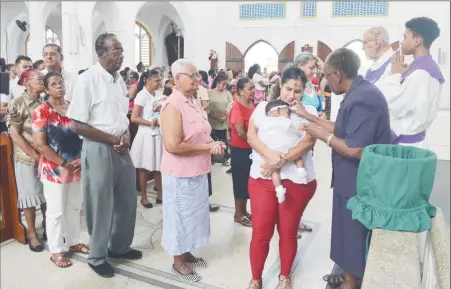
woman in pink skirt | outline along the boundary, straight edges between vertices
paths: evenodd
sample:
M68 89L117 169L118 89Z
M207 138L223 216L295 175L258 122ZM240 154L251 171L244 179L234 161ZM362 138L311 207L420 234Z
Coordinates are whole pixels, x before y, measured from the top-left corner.
M160 132L159 115L159 111L161 107L159 96L163 96L157 92L162 82L162 78L158 70L154 69L142 73L138 88L138 93L134 101L134 106L131 118L131 122L139 125L138 130L133 142L130 152L131 158L135 167L139 169L138 178L141 195L141 204L146 208L152 208L153 206L148 200L146 192L148 176L148 172L153 172L157 194L156 204L161 204L162 200L161 179L160 166L162 154L162 140Z
M261 74L261 69L259 65L255 64L249 68L248 74L248 78L252 79L253 82L255 87L254 102L255 106L261 102L266 100L266 88L269 84L268 80L264 78Z

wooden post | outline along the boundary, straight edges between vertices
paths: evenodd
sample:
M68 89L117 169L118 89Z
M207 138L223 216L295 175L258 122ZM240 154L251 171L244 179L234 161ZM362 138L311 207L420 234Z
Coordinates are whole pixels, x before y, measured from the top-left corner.
M18 197L15 174L13 155L13 143L10 137L7 133L0 133L0 204L2 219L0 223L0 242L2 242L13 238L22 244L26 244L26 230L21 221L21 214L17 204L17 199Z

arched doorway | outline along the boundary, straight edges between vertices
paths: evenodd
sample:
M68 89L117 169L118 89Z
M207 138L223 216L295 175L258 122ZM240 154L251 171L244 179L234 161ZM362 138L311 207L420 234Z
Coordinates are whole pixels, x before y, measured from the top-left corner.
M246 51L244 55L244 61L245 71L248 71L251 66L255 64L259 64L261 68L263 73L265 67L268 73L268 74L273 71L278 71L278 64L279 54L273 46L267 42L263 40L259 40L251 45Z

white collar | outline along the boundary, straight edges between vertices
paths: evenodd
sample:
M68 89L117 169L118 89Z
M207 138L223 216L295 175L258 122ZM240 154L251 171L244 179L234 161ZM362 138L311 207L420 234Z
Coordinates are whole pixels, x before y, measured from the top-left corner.
M376 60L370 65L369 69L373 71L378 69L391 57L392 57L395 52L391 48L383 54L380 58Z

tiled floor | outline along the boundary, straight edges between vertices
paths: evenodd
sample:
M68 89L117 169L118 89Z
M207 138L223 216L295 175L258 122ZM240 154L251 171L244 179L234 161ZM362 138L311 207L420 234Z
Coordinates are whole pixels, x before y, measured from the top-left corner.
M59 269L49 261L50 252L33 253L26 247L14 242L7 242L1 245L1 288L14 289L76 289L121 288L136 289L140 288L189 289L195 288L214 289L235 289L246 288L250 278L249 247L251 229L239 225L233 222L233 204L231 176L225 173L226 168L216 164L213 169L213 191L212 202L221 206L219 211L211 214L211 237L208 245L193 252L205 258L210 264L209 268L197 270L203 278L199 283L189 284L181 281L170 273L171 258L165 254L160 245L162 218L160 204L151 209L145 209L138 203L138 212L133 246L143 251L144 255L143 259L131 262L113 262L118 274L112 279L103 279L94 274L85 263L84 256L74 255L74 266L67 269ZM315 161L317 168L318 189L316 194L306 211L303 220L314 228L313 232L304 234L299 241L298 251L293 268L293 281L295 289L324 289L326 284L321 278L333 268L333 264L329 259L331 204L330 173L330 150L324 145L319 143L315 148ZM278 239L277 232L271 243L271 247L264 273L265 288L275 289L280 267L278 255ZM83 221L82 240L88 242L88 236ZM148 186L152 201L155 196L152 191L153 183Z

